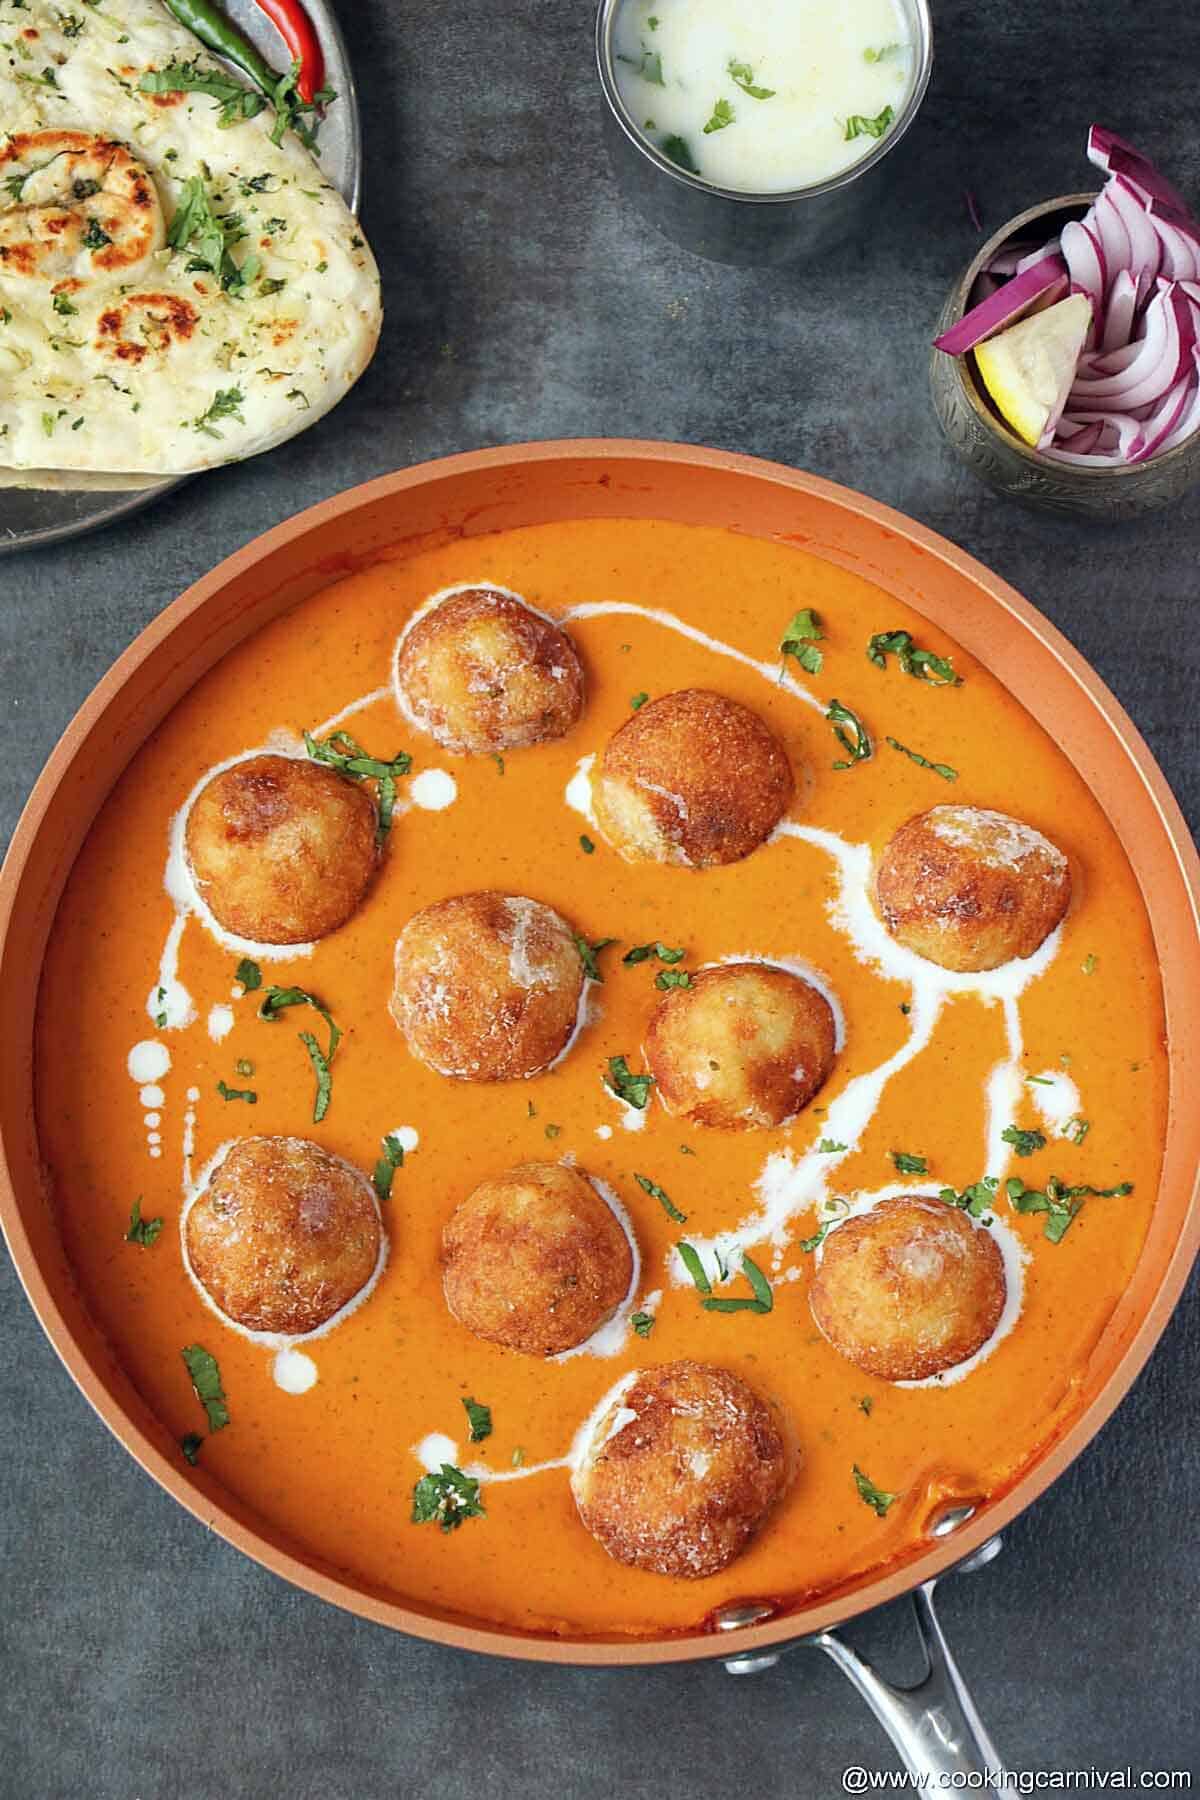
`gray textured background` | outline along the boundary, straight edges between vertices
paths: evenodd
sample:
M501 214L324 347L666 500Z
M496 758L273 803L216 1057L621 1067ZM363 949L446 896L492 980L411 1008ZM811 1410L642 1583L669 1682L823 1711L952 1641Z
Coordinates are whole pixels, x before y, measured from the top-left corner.
M1083 186L1082 141L1093 118L1133 137L1199 196L1200 10L1179 0L941 3L932 92L907 146L901 193L874 238L801 273L763 275L704 265L662 243L619 206L602 159L586 0L368 0L342 8L365 99L366 224L383 270L389 317L370 375L329 422L258 462L193 483L120 531L0 564L0 695L6 726L0 768L0 832L7 832L56 735L120 648L181 588L237 546L308 503L405 462L490 443L585 434L660 436L764 453L844 482L906 510L976 553L1040 605L1091 659L1147 734L1194 824L1200 815L1198 660L1194 635L1200 494L1166 516L1106 532L1025 514L976 485L942 447L927 402L924 370L930 318L974 242L962 190L973 187L989 229L1032 200ZM5 1800L366 1800L392 1795L592 1798L614 1793L835 1795L845 1764L892 1767L890 1747L831 1667L811 1651L739 1684L715 1668L606 1673L507 1666L402 1640L295 1593L206 1534L146 1480L91 1415L52 1357L5 1261L0 1270L0 1788ZM1088 1453L1009 1533L1006 1554L986 1573L945 1583L943 1613L985 1716L1012 1766L1196 1767L1200 1759L1194 1656L1200 1591L1193 1478L1199 1445L1195 1284L1145 1376ZM913 1656L902 1608L854 1626L852 1635L901 1673Z

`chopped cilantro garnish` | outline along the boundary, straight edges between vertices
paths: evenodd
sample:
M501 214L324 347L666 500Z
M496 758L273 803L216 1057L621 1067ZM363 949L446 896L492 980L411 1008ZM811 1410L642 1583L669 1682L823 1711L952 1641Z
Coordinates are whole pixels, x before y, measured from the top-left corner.
M844 127L844 141L851 141L863 135L878 139L882 137L893 122L895 116L893 107L889 104L884 106L878 115L873 118L869 118L863 115L851 115L846 119Z
M244 402L244 396L240 388L236 387L224 390L218 389L208 409L191 421L193 429L214 438L222 438L225 434L216 428L219 421L231 418L242 424L246 424L241 409Z
M414 1486L411 1523L436 1522L445 1534L457 1529L466 1519L486 1516L480 1497L480 1483L454 1466L443 1462L439 1471L426 1474Z
M1081 966L1082 972L1086 975L1090 975L1095 972L1098 965L1098 959L1094 953L1089 953Z
M1091 1122L1080 1115L1074 1115L1064 1126L1062 1135L1076 1146L1081 1145L1091 1128Z
M793 657L807 673L816 675L821 672L823 665L823 653L815 644L825 636L817 614L809 607L796 612L787 626L779 647L781 657Z
M126 1241L145 1247L150 1247L156 1242L163 1228L164 1220L160 1217L146 1220L141 1217L141 1196L137 1196L132 1205L129 1228L126 1233Z
M752 1290L752 1297L707 1297L702 1302L704 1310L724 1313L748 1311L761 1315L773 1311L773 1293L769 1282L759 1267L747 1254L743 1253L741 1261L742 1270L748 1280Z
M1044 1236L1053 1243L1060 1242L1079 1211L1085 1197L1122 1197L1133 1191L1133 1184L1127 1181L1109 1189L1099 1189L1088 1184L1067 1185L1054 1176L1049 1176L1044 1191L1026 1188L1020 1178L1013 1176L1006 1181L1006 1193L1015 1211L1026 1214L1045 1213Z
M659 941L655 942L634 946L625 955L622 960L626 965L635 965L655 957L661 962L672 965L681 961L687 952L685 947L674 948Z
M1047 1140L1044 1134L1037 1130L1024 1130L1011 1125L1001 1133L1002 1140L1011 1145L1019 1157L1027 1157L1045 1147Z
M52 303L54 311L63 316L77 315L79 309L73 305L66 293L56 292L53 296Z
M635 1333L642 1338L648 1338L655 1324L655 1315L643 1312L639 1312L632 1315L631 1324Z
M873 1410L873 1398L868 1395L859 1398L857 1402L859 1409L863 1412L865 1416L870 1416Z
M818 1154L830 1154L843 1152L848 1149L848 1145L830 1138L823 1137L819 1142L816 1148Z
M634 1179L647 1194L658 1201L666 1213L675 1223L686 1223L687 1215L678 1209L661 1186L646 1176L635 1172Z
M986 1177L957 1193L951 1186L941 1189L938 1197L944 1203L967 1211L972 1217L979 1218L994 1205L998 1182L996 1177Z
M679 1241L676 1245L676 1249L685 1268L698 1291L704 1296L712 1296L712 1287L698 1253L692 1245L685 1241Z
M373 1173L372 1180L375 1191L381 1201L390 1200L395 1172L404 1164L404 1148L396 1134L385 1134L382 1139L382 1154L376 1163Z
M899 1496L885 1491L876 1486L857 1464L853 1464L854 1482L860 1499L874 1510L878 1517L884 1518L891 1506Z
M697 176L700 172L690 150L687 140L678 134L671 134L664 138L661 144L661 150L668 159L687 172Z
M603 983L604 977L600 970L597 959L599 952L618 941L611 937L591 942L581 935L576 934L574 940L583 964L586 978L594 982Z
M712 113L703 127L704 135L710 135L725 128L734 122L735 116L732 104L724 98L719 98L715 103Z
M249 958L244 958L238 963L235 973L235 979L243 988L247 992L253 992L262 986L262 974L260 966Z
M462 1402L467 1414L469 1425L469 1442L481 1442L491 1435L493 1427L490 1407L465 1396Z
M630 702L631 709L636 711L646 704L649 698L648 692L640 691L631 697Z
M774 97L776 90L754 85L754 71L750 64L731 59L727 66L729 74L737 86L751 98L759 101Z
M579 841L580 846L584 853L588 855L594 854L596 847L594 842L587 834L580 834Z
M150 70L143 74L138 83L139 91L153 94L195 92L209 96L218 103L218 125L223 129L255 116L263 109L265 102L260 95L244 87L229 75L214 67L202 68L198 61L169 63L160 70Z
M624 1055L609 1057L607 1071L604 1079L605 1085L623 1101L639 1110L644 1110L647 1105L654 1079L649 1073L636 1075L631 1072Z
M891 1151L890 1155L896 1169L900 1174L922 1176L928 1174L928 1164L926 1159L919 1155L896 1151Z
M259 1008L259 1017L268 1023L277 1020L285 1009L298 1005L308 1005L318 1012L330 1029L328 1047L323 1050L312 1033L303 1030L298 1034L309 1056L316 1079L313 1121L319 1124L327 1113L332 1091L331 1066L343 1034L325 1005L313 993L298 987L284 988L270 986Z
M257 1103L258 1096L255 1091L248 1089L235 1089L227 1085L222 1079L216 1085L216 1090L221 1098L225 1101L241 1101L253 1105Z
M188 1433L180 1440L180 1448L189 1465L196 1466L203 1440L199 1433Z
M635 74L652 85L665 86L661 53L652 51L643 44L639 58L618 53L617 60L632 68Z
M661 990L668 990L676 988L689 988L692 984L692 976L685 970L668 968L659 971L655 978L655 986Z
M184 1348L181 1352L195 1391L205 1410L210 1431L216 1432L229 1424L230 1418L216 1358L201 1346L196 1344Z

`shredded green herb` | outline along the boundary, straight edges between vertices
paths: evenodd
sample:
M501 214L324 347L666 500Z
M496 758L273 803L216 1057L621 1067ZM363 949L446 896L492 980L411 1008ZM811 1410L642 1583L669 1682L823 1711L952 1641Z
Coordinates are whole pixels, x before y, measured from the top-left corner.
M411 1522L415 1524L435 1522L445 1534L457 1529L466 1519L487 1517L480 1499L480 1483L453 1465L442 1463L440 1471L427 1473L414 1486Z
M686 1223L687 1215L676 1207L665 1190L658 1184L646 1176L635 1172L634 1179L646 1194L658 1201L668 1216L675 1222L681 1224Z
M257 1104L258 1095L256 1091L248 1089L235 1089L227 1085L222 1079L216 1085L216 1090L221 1098L225 1101L241 1101L251 1105Z
M185 1458L190 1465L194 1466L198 1463L200 1450L204 1441L199 1433L188 1433L180 1441L180 1448Z
M153 94L193 92L204 94L218 103L218 127L226 129L243 120L255 117L266 105L263 97L247 88L216 67L202 68L198 61L169 63L160 70L150 70L142 75L138 83L139 91Z
M329 1028L329 1043L323 1050L312 1033L303 1030L298 1034L308 1054L316 1080L313 1122L320 1123L326 1115L332 1094L331 1066L343 1034L324 1003L307 990L297 987L284 988L272 986L267 989L257 1015L266 1022L277 1021L285 1009L298 1005L308 1005L318 1012Z
M579 841L580 846L584 853L590 856L595 853L596 846L593 840L585 834L580 834Z
M964 1210L973 1217L981 1218L994 1204L999 1181L994 1177L986 1177L957 1193L952 1187L941 1188L938 1198L944 1203Z
M125 1235L126 1241L145 1247L151 1247L157 1240L163 1228L164 1220L160 1217L147 1220L141 1217L141 1196L137 1196L132 1205L129 1228Z
M951 659L919 648L906 630L876 633L870 638L866 653L868 660L881 669L887 669L887 657L894 654L901 670L907 675L937 686L961 685L963 678L954 671Z
M751 65L731 58L727 66L728 72L737 86L751 98L760 101L774 97L776 90L754 85L754 72Z
M648 1338L655 1324L655 1315L643 1312L639 1312L632 1315L631 1324L634 1331L640 1338Z
M688 971L668 968L659 971L655 978L655 986L661 990L668 990L678 988L689 988L692 984L692 976Z
M947 781L954 781L958 779L958 771L946 764L931 761L919 753L901 744L890 735L885 739L889 746L919 766L931 770Z
M600 970L597 960L598 952L616 943L617 939L611 937L591 942L581 935L575 934L574 940L583 964L586 978L597 983L603 983L604 977Z
M380 847L386 840L392 824L397 794L396 781L410 773L413 758L407 752L399 751L389 761L372 757L346 732L338 730L325 740L317 740L306 730L303 735L309 757L354 781L375 780L378 788L378 818L375 841Z
M480 1403L469 1397L464 1397L462 1402L467 1414L469 1425L469 1441L474 1443L481 1442L491 1435L493 1427L491 1410L487 1405Z
M224 390L218 389L208 410L191 421L193 429L211 437L221 439L225 434L216 427L219 421L231 418L242 424L246 424L241 409L244 402L244 396L240 388L236 387Z
M630 1071L625 1056L615 1056L608 1059L607 1072L604 1078L605 1085L621 1099L638 1110L645 1110L655 1078L648 1073L635 1075Z
M824 659L823 653L817 646L817 640L823 640L825 635L817 613L810 608L804 608L794 613L780 642L779 649L781 657L793 657L807 673L816 675L822 671Z
M260 966L249 958L244 958L238 963L235 973L235 979L243 988L247 992L253 992L260 988L262 983L262 974Z
M218 1364L213 1355L197 1343L184 1348L181 1352L195 1391L205 1410L210 1431L215 1432L227 1426L230 1420Z
M671 134L663 139L660 147L664 156L688 173L698 175L700 172L686 139L677 134Z
M848 1149L848 1145L830 1138L824 1137L817 1143L816 1150L818 1154L830 1154L843 1152Z
M832 727L836 739L846 753L846 760L835 760L832 766L837 771L849 770L859 763L870 759L873 753L872 741L864 722L854 713L834 697L825 716Z
M381 1140L382 1154L376 1163L373 1173L372 1180L375 1191L381 1202L390 1199L396 1171L404 1166L404 1148L396 1134L385 1134Z
M1006 1181L1006 1193L1015 1211L1026 1214L1045 1214L1044 1236L1053 1243L1059 1243L1079 1212L1086 1197L1123 1197L1133 1191L1133 1183L1125 1182L1108 1189L1099 1189L1088 1184L1068 1185L1055 1176L1049 1176L1044 1190L1027 1189L1020 1178L1013 1176Z
M626 953L622 960L627 965L636 965L655 957L661 962L672 965L681 961L686 954L686 947L673 948L659 941L635 946Z
M693 1246L685 1240L676 1243L676 1249L689 1275L698 1291L704 1296L712 1296L712 1287L699 1255Z
M665 86L663 74L661 53L653 51L642 44L640 57L634 57L618 53L617 60L633 69L634 74L653 85Z
M851 141L863 135L878 139L882 137L894 121L894 108L889 103L873 119L862 115L851 115L846 119L844 127L844 141Z
M735 113L732 104L724 98L719 98L715 103L712 113L703 127L704 134L709 135L724 129L735 121Z
M880 1518L884 1518L891 1506L899 1496L881 1489L875 1485L856 1463L853 1466L853 1479L859 1496Z
M759 1267L747 1254L743 1253L741 1261L742 1272L746 1275L752 1290L752 1297L731 1296L707 1297L702 1302L704 1310L727 1314L746 1311L761 1315L773 1311L773 1292L767 1279Z
M1044 1134L1037 1130L1024 1130L1011 1125L1001 1133L1002 1140L1011 1145L1019 1157L1028 1157L1045 1147L1047 1140Z
M893 1150L889 1153L897 1172L907 1175L923 1176L928 1174L928 1166L927 1161L923 1156Z

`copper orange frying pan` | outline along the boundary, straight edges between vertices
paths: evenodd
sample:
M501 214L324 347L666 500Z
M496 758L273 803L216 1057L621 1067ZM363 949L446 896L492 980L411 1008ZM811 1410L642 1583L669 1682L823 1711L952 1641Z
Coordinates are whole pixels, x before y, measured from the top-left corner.
M442 1643L533 1660L609 1665L722 1657L733 1673L751 1672L800 1642L820 1646L852 1677L914 1771L960 1777L998 1763L939 1631L931 1595L941 1573L989 1561L1000 1529L1039 1494L1088 1443L1132 1383L1165 1326L1200 1243L1200 1106L1200 862L1165 781L1131 722L1080 656L1026 601L950 544L886 508L822 481L749 458L654 443L584 440L478 452L387 476L313 508L242 549L168 608L123 655L78 714L48 763L18 827L0 883L0 1039L7 1048L0 1098L0 1220L30 1300L58 1354L93 1406L143 1468L196 1516L285 1579L367 1618ZM754 1595L695 1633L633 1641L576 1641L528 1634L423 1610L325 1565L251 1511L206 1472L181 1468L173 1437L148 1408L87 1315L67 1263L41 1169L33 1101L33 1021L41 961L67 874L95 815L123 768L170 709L223 654L285 609L355 566L393 549L563 518L633 516L718 525L794 544L863 575L939 624L994 672L1053 735L1104 806L1140 882L1162 971L1170 1060L1170 1107L1160 1193L1140 1261L1081 1378L1076 1414L1003 1494L944 1515L904 1559L846 1590L792 1606ZM911 1591L930 1662L928 1679L914 1691L891 1689L833 1633L840 1621Z

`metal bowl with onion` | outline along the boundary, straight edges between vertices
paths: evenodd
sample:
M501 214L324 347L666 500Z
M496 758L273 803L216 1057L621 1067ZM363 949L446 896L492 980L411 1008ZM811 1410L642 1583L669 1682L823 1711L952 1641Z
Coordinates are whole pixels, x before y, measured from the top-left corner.
M650 223L683 248L716 262L750 266L779 265L802 261L855 234L878 208L895 170L893 155L916 118L929 83L933 56L932 22L927 0L899 0L913 47L912 81L903 104L889 130L862 159L831 179L790 191L758 192L725 189L685 170L665 156L639 130L620 93L615 70L614 29L621 0L600 0L596 22L596 59L604 101L604 129L612 169L623 194Z
M950 356L935 348L930 353L930 384L935 414L950 446L967 466L998 492L1042 510L1107 522L1135 517L1171 504L1200 482L1200 433L1148 460L1083 467L1059 462L1024 442L1001 417L978 378L971 355ZM933 335L939 336L960 321L972 302L979 278L1004 249L1019 241L1047 239L1070 220L1082 218L1097 197L1095 192L1081 192L1051 199L1017 214L991 236L956 280L942 307Z

